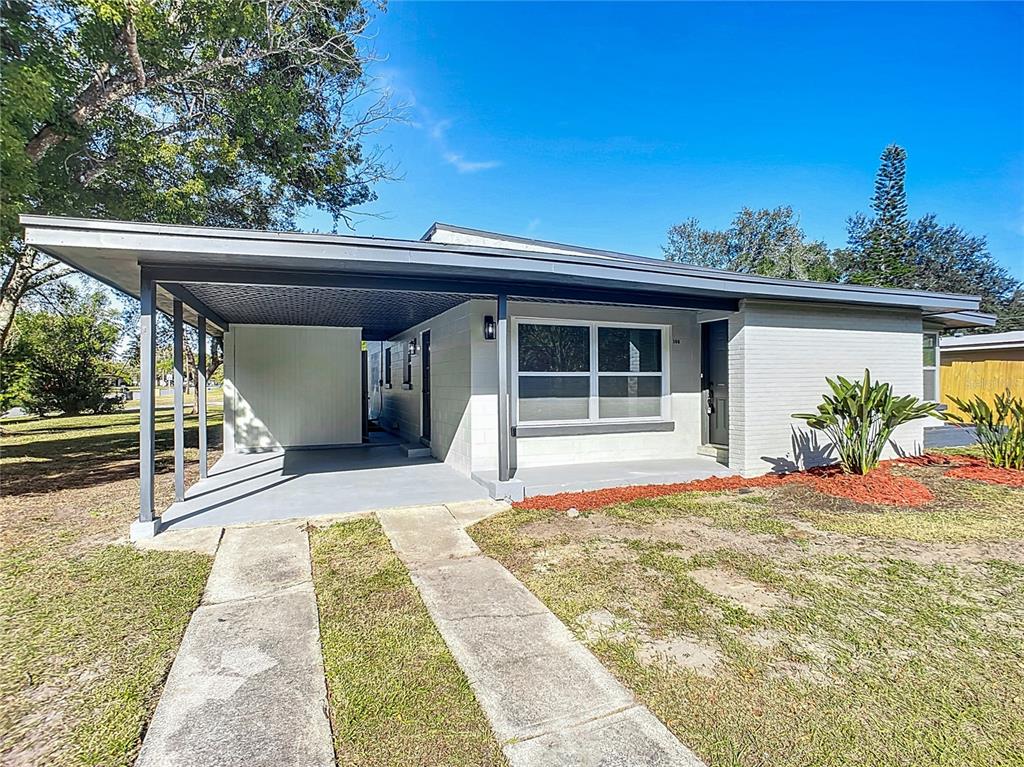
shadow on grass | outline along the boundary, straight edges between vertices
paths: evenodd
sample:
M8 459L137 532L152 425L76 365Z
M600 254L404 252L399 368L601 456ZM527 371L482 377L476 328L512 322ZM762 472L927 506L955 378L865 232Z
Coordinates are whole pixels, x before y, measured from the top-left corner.
M49 438L4 445L3 493L10 496L50 492L63 487L86 487L138 477L139 435L136 424L122 422L123 413L112 414L111 428L105 433L75 436L75 431L104 429L103 423L93 426L72 426L65 429L40 429L10 435L16 438L44 436ZM169 453L173 448L173 413L157 413L156 420L157 473L172 467L173 458ZM186 448L198 448L198 423L186 421L184 433ZM207 428L209 450L215 450L221 447L222 430L219 421ZM66 439L52 439L54 433L69 433Z

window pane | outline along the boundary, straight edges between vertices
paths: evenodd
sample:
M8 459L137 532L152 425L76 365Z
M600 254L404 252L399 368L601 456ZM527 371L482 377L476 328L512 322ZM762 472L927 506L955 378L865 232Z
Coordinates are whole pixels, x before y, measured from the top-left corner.
M620 418L657 416L661 414L661 396L662 380L660 376L601 376L599 380L599 418Z
M599 368L600 372L661 372L661 331L657 329L641 329L602 327L598 328L598 346Z
M933 334L925 334L923 337L923 364L927 367L935 367L936 361L936 336Z
M590 350L589 327L579 326L527 324L520 324L518 328L518 370L525 372L590 372Z
M923 380L923 398L927 401L934 401L937 399L936 386L936 376L934 370L925 370Z
M589 415L589 396L590 378L585 376L524 376L519 378L518 416L520 421L553 421L587 419Z

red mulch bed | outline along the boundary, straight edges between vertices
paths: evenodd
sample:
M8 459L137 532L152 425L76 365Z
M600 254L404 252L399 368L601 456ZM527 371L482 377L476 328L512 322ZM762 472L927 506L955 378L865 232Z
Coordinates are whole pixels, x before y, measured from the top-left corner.
M673 484L633 486L533 497L514 504L516 508L563 511L574 508L580 511L589 511L615 504L694 491L717 492L751 488L768 487L797 482L805 483L821 493L866 504L914 507L930 502L935 497L927 487L913 478L891 474L891 465L950 466L944 476L1024 488L1024 471L990 467L985 460L971 456L927 453L923 455L882 462L874 471L864 476L844 474L836 465L787 474L771 474L752 478L732 477L715 477Z
M1024 471L1018 470L992 467L984 464L979 466L973 465L956 467L946 472L945 476L949 477L979 481L983 482L1024 488Z
M532 497L513 505L518 509L546 509L563 511L574 508L580 511L588 511L614 504L695 491L716 492L748 488L769 487L796 482L804 482L820 492L862 503L907 506L917 506L932 500L933 496L927 487L912 478L890 474L889 462L883 462L877 469L864 476L843 474L837 467L826 467L788 474L771 474L752 478L732 477L715 477L674 484L633 486Z
M966 455L952 455L929 453L920 456L902 459L902 463L918 465L940 465L952 467L943 475L952 478L972 480L1015 487L1024 487L1024 471L990 466L984 459Z

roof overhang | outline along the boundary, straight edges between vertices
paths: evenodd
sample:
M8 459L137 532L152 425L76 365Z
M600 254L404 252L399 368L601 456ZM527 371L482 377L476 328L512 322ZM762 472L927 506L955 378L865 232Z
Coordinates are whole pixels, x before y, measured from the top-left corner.
M940 345L941 349L946 352L995 350L1004 349L1024 349L1024 331L1011 331L1011 332L969 335L941 338Z
M785 300L918 309L925 315L978 311L977 297L773 279L619 254L563 254L418 241L288 232L271 232L27 215L21 216L27 243L127 294L138 297L140 268L147 267L162 286L175 285L199 299L193 285L244 285L444 293L468 296L504 294L521 298L705 309L734 309L741 299ZM169 311L171 296L162 296L160 309ZM238 321L225 314L223 322Z
M953 329L979 327L991 327L995 325L997 320L996 315L982 312L965 310L966 311L950 312L937 314L926 317L927 321L948 329Z

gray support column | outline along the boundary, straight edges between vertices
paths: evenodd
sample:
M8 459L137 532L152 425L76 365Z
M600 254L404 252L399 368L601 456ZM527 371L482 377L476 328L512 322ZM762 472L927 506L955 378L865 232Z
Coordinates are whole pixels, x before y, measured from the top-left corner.
M201 479L206 478L208 474L207 411L207 348L206 319L204 315L199 315L197 324L198 338L197 361L197 398L199 429L198 445L199 449L199 475Z
M507 295L497 295L496 337L498 382L497 387L498 421L498 482L507 482L510 478L510 462L509 457L510 447L508 375L508 326Z
M140 272L140 318L139 322L140 374L140 434L139 438L140 476L140 502L138 522L132 525L131 538L152 537L158 529L158 522L154 515L155 441L154 417L155 413L155 392L156 324L155 284L146 269L142 268Z
M180 300L174 299L173 304L173 346L174 390L174 475L175 499L179 501L184 499L184 389L183 332L183 306Z

